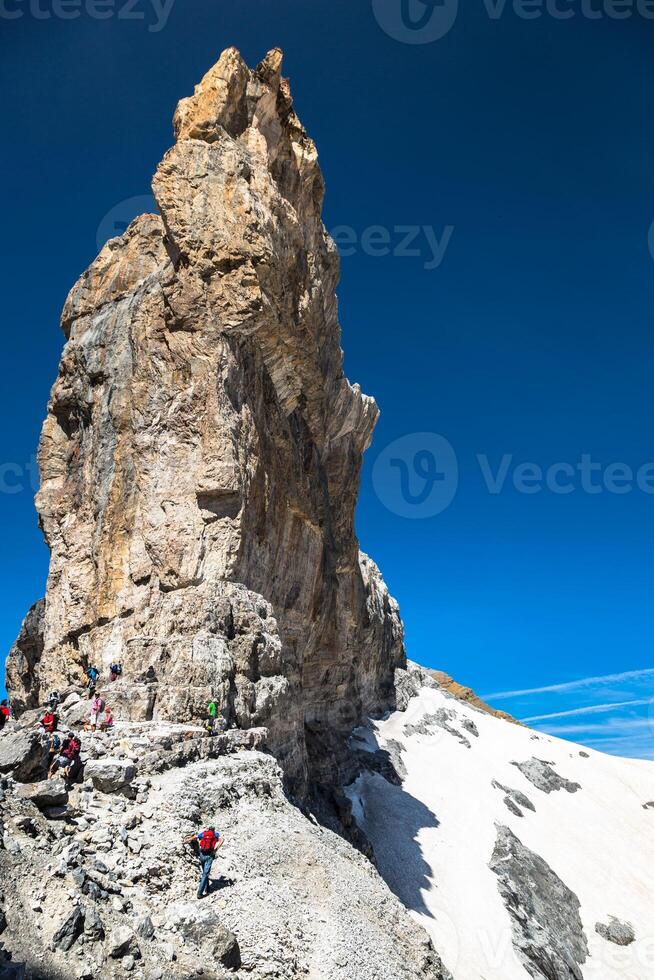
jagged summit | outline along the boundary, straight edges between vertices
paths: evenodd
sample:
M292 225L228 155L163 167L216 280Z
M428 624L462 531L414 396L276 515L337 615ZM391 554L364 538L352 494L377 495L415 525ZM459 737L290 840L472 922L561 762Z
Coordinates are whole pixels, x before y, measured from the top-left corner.
M373 562L360 555L353 522L361 462L377 417L377 406L344 377L335 291L340 261L320 218L324 187L315 147L295 114L277 48L252 71L231 47L175 112L176 143L166 154L152 181L160 214L137 217L122 237L110 241L72 289L61 322L67 338L40 442L41 488L35 502L52 557L45 601L30 616L8 662L8 687L17 710L35 706L49 688L78 684L92 662L104 673L118 659L125 670L113 696L118 719L200 719L211 696L219 700L226 720L242 728L266 725L271 744L296 792L305 793L310 783L333 783L349 766L344 739L361 716L393 706L393 670L404 663L401 621ZM145 686L142 676L153 665L157 682Z

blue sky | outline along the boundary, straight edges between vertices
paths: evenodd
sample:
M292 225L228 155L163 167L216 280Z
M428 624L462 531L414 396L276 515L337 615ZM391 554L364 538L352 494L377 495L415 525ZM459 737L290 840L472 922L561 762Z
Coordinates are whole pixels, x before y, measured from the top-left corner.
M299 114L318 144L327 185L325 223L337 233L343 254L340 306L347 375L378 400L383 413L364 468L357 526L362 545L378 562L403 611L410 657L445 670L535 726L615 752L654 758L650 711L653 689L651 544L654 502L652 408L654 273L654 132L651 125L654 23L638 14L616 21L597 0L592 20L572 1L572 19L524 18L512 4L467 3L450 23L454 0L432 10L412 0L402 22L400 0L176 0L170 5L138 0L127 20L123 0L105 5L102 21L92 0L70 0L65 21L55 0L5 0L0 13L1 76L5 135L0 156L6 189L0 250L5 277L0 511L5 549L0 596L0 641L6 653L30 604L44 593L47 559L32 504L32 459L63 340L57 324L66 293L105 238L133 216L134 198L148 197L151 173L170 144L173 108L230 43L254 65L272 45L282 46Z

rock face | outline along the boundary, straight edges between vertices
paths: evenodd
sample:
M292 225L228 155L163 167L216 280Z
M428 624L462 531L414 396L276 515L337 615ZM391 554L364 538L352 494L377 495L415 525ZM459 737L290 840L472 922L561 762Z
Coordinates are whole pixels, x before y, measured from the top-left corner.
M67 339L39 445L41 484L36 506L52 558L45 601L32 610L8 661L8 685L16 709L34 706L47 690L80 683L85 668L93 662L105 678L111 662L122 661L120 715L134 720L200 717L211 697L219 699L225 719L243 728L264 724L293 789L302 794L310 780L330 784L348 772L345 737L362 716L394 707L393 670L405 662L399 613L372 561L360 554L353 524L361 461L378 415L375 403L344 378L335 292L339 271L337 252L321 221L323 182L314 145L295 114L287 81L280 76L281 52L273 50L253 72L231 48L175 112L176 143L158 167L152 186L161 214L138 217L121 238L109 241L67 298L61 323Z

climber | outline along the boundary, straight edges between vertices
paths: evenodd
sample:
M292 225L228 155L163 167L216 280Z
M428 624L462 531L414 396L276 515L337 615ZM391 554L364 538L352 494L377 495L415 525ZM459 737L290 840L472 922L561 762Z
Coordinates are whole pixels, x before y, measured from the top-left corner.
M157 681L156 673L154 668L151 664L143 676L142 674L143 680L147 683L152 683Z
M46 701L46 705L51 709L51 711L55 712L61 700L60 694L57 690L53 690L48 696Z
M105 703L99 695L96 695L91 705L91 708L88 725L91 731L96 731L99 714L105 709Z
M74 770L79 762L81 747L81 742L78 736L73 735L65 739L59 753L55 758L50 767L48 774L48 780L60 769L64 771L64 778L70 778L73 774Z
M95 691L96 684L99 676L99 671L95 666L91 666L86 670L86 674L88 678L88 682L87 686L91 696Z
M110 730L113 728L114 722L112 710L109 706L106 706L104 718L100 726L102 730Z
M209 894L210 888L209 876L216 853L224 844L224 838L216 832L214 827L210 827L198 834L192 834L184 839L184 843L197 843L200 863L202 868L202 874L197 894L197 898L202 898L205 893Z
M114 682L122 673L122 665L119 663L115 663L110 666L110 681Z
M48 771L49 771L55 759L60 752L67 737L62 731L55 731L51 736L48 743Z
M50 708L47 708L43 716L40 720L40 723L46 733L53 734L56 730L58 726L58 714Z
M10 710L7 699L3 699L0 703L0 731L2 731L6 723L10 717Z

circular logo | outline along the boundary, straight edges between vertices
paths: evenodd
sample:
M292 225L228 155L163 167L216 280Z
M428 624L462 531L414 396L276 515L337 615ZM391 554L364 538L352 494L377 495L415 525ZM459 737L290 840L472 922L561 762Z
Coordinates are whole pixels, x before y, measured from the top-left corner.
M392 38L406 44L425 44L434 42L445 36L454 25L458 12L458 0L372 0L374 15L381 28Z
M430 518L444 511L454 499L458 485L458 462L453 447L443 436L429 432L409 434L393 442L381 452L374 465L372 475L373 485L378 498L389 511L405 518L414 519Z
M99 251L111 239L122 235L133 220L140 215L148 213L159 213L154 197L150 195L138 195L122 201L113 207L104 217L97 228L96 243Z

